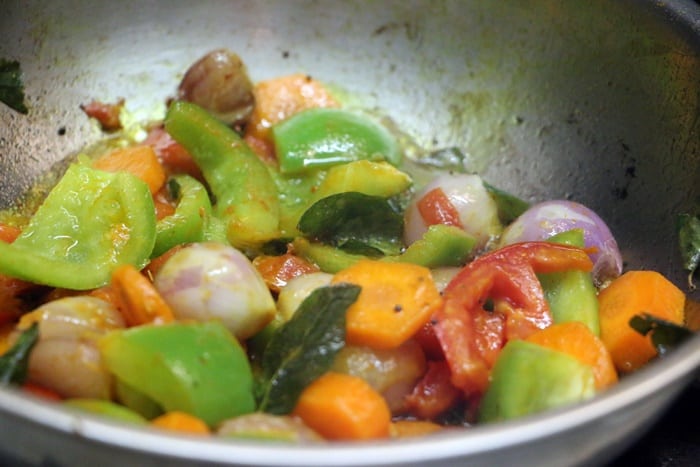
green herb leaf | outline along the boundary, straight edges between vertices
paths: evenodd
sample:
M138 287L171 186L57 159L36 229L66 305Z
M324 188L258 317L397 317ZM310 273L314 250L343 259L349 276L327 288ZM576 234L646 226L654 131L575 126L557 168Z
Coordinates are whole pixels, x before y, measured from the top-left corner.
M691 288L694 288L692 277L700 265L700 215L680 214L677 219L677 225L680 249L683 261L684 268L689 271L689 275L688 280Z
M24 88L21 77L22 76L19 62L0 58L0 100L11 108L23 114L27 114L28 110L24 101Z
M360 292L360 287L348 284L340 284L317 289L302 303L291 319L280 328L272 337L264 352L262 362L263 377L261 390L262 396L259 410L273 414L286 414L291 412L302 390L330 368L337 353L345 344L345 318L347 309L357 298Z
M14 346L0 357L0 385L7 385L11 383L18 384L22 384L27 376L29 355L31 350L38 340L39 335L38 324L34 322L26 331L22 332Z
M368 251L377 250L386 255L392 255L400 253L402 247L403 223L403 216L394 209L394 202L382 197L372 196L357 192L347 192L329 196L314 203L301 217L297 228L305 235L319 241L330 244L346 251L366 254Z
M635 316L630 319L629 325L636 331L645 336L651 332L651 340L659 355L662 356L675 348L694 335L692 331L687 328L668 321L657 318L649 314L645 313L644 314Z

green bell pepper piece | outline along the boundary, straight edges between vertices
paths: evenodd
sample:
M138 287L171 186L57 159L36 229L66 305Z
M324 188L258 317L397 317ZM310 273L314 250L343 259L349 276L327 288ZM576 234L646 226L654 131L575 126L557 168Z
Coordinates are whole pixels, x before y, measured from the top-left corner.
M401 162L402 158L397 141L387 129L371 120L346 110L333 108L313 108L298 113L272 127L272 134L281 172L287 174L296 174L319 168L365 159L378 161L385 160L393 165L398 166Z
M187 175L179 175L171 178L168 182L172 192L176 192L177 206L173 214L162 219L156 224L156 240L151 257L157 257L179 244L203 241L206 229L212 214L212 208L206 188L195 179Z
M163 410L157 403L147 396L117 378L114 387L117 401L122 405L131 410L150 420L162 414Z
M329 168L325 178L314 193L313 202L329 196L346 192L359 192L367 195L388 198L403 192L411 186L412 180L409 175L386 162L376 162L365 160L361 160L335 166Z
M18 238L11 245L0 241L0 273L44 285L79 290L95 288L103 285L110 280L112 271L121 264L131 264L140 269L148 262L155 240L155 227L156 223L154 205L148 186L141 180L127 173L109 173L78 164L73 164L49 194Z
M576 270L538 275L555 324L572 321L578 321L584 323L596 336L600 336L599 310L597 292L590 273ZM551 236L547 241L580 247L584 246L583 230L579 229L574 229Z
M440 224L436 224L429 227L422 237L409 246L404 252L397 256L387 256L382 260L411 263L430 268L453 266L461 266L466 263L476 243L474 238L458 227Z
M203 322L175 323L164 325L146 325L111 332L101 338L98 344L105 365L116 377L154 401L167 411L180 410L196 416L212 426L228 418L254 411L253 376L246 354L236 339L219 322Z
M148 422L143 416L128 408L106 400L97 399L75 398L73 399L68 399L63 402L64 405L97 415L102 415L117 420L144 425Z
M457 227L444 225L434 225L429 228L421 239L415 242L399 255L391 255L380 257L380 261L402 262L415 264L430 268L463 265L469 257L476 242L473 238ZM307 238L297 237L292 243L294 251L302 257L315 264L323 271L334 274L351 266L367 256L345 252L332 246L310 242Z
M268 168L253 152L236 132L219 121L202 108L189 102L177 101L169 107L165 120L165 130L190 153L200 168L216 200L213 213L226 223L227 238L232 245L240 249L256 248L265 242L279 237L279 203L277 189Z
M491 422L516 418L548 409L585 400L595 394L595 386L593 369L571 356L523 340L514 340L508 342L499 355L491 373L491 381L480 405L479 422Z

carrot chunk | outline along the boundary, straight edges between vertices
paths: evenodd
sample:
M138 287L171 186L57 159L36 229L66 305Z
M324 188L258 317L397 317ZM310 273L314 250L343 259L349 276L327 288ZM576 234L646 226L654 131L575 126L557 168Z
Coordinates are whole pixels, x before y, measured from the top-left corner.
M600 317L601 339L609 350L616 367L620 372L630 372L638 369L657 354L649 336L643 336L629 326L629 320L637 314L647 313L659 318L679 324L683 324L685 299L684 293L657 271L638 271L629 271L611 282L609 286L601 291L598 296Z
M115 294L118 309L122 314L128 326L134 326L152 323L165 323L174 321L173 312L150 281L134 267L130 265L122 265L115 270L112 277L111 285Z
M361 378L341 373L328 372L313 382L303 390L292 413L301 418L305 424L327 439L336 440L362 440L386 438L390 435L391 413L383 397Z
M147 183L152 194L157 193L164 183L166 178L166 174L155 153L152 147L143 145L129 147L116 149L97 159L93 165L94 168L110 172L117 172L121 171L128 172L140 178Z
M245 130L246 138L253 137L270 142L270 128L275 124L303 110L319 107L335 107L339 105L329 92L320 82L305 74L293 74L259 82L254 86L255 106Z
M170 411L151 420L150 424L153 426L168 430L183 432L193 434L207 435L210 434L209 428L205 422L199 418L184 412L176 411Z
M393 263L370 260L361 260L350 267L337 273L332 280L333 283L350 283L359 285L362 289L358 298L348 309L346 317L347 343L355 345L364 345L379 349L386 349L398 347L415 334L427 323L433 314L442 304L442 299L428 268L408 263Z

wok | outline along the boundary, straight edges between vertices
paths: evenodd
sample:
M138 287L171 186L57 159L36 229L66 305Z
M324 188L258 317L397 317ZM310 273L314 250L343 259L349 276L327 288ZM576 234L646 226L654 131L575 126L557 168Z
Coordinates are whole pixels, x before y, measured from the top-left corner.
M491 183L531 201L567 197L591 206L608 222L619 243L628 268L655 268L686 289L674 225L676 214L697 210L700 192L700 5L691 1L612 1L564 2L552 0L331 2L307 1L121 1L4 1L0 18L0 57L21 61L30 112L25 117L0 105L0 208L11 205L47 170L61 171L61 161L101 135L96 127L78 108L93 98L109 102L123 96L137 119L158 116L188 65L209 50L225 46L241 54L254 81L301 70L333 85L363 107L382 109L424 149L457 146L467 155L469 167ZM664 360L653 363L590 402L507 423L501 423L417 440L313 447L261 444L250 441L204 440L159 434L60 409L6 389L0 392L0 452L32 465L188 465L197 464L274 465L557 465L600 464L620 453L653 424L694 377L700 364L700 337L696 337Z

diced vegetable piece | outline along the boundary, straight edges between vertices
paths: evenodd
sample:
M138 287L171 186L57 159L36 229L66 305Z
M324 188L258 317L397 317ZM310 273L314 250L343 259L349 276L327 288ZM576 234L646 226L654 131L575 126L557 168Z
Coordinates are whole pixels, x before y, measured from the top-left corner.
M500 354L492 372L491 382L481 402L479 417L480 422L492 422L511 419L539 412L564 405L582 401L593 396L595 392L595 378L591 367L564 353L556 351L525 341L515 340L507 343Z
M202 435L206 435L210 434L210 430L208 426L203 420L188 413L177 411L170 411L151 420L150 425L158 428L191 434Z
M681 325L684 321L685 294L659 272L638 270L639 271L629 271L613 281L599 293L601 338L610 352L616 367L621 372L630 372L638 369L656 355L656 351L652 344L649 336L643 336L629 326L629 322L635 315L645 313Z
M422 237L414 242L399 255L394 257L387 256L382 260L417 264L429 268L449 266L461 266L466 263L476 245L476 239L457 227L439 224L430 226L424 233Z
M289 281L296 277L313 273L318 271L317 267L300 257L290 253L276 256L270 256L260 255L253 260L253 264L259 272L270 290L274 292L278 292L287 285Z
M171 322L175 319L172 310L150 281L135 268L130 265L122 265L113 272L111 284L117 299L117 308L128 326L135 326L154 323L159 324Z
M386 161L396 166L400 164L402 157L396 140L387 129L370 119L346 110L327 108L316 108L302 111L272 127L273 138L281 172L287 174L296 174L316 169L364 159L378 161Z
M203 241L211 218L212 212L211 203L206 188L192 177L185 175L179 175L170 179L167 185L173 187L172 191L178 192L175 197L178 205L173 213L158 221L156 228L156 240L151 257L159 256L179 244Z
M276 310L274 301L268 288L260 275L248 258L235 248L217 243L205 242L191 244L175 252L160 269L154 280L156 288L170 308L177 319L205 321L213 319L219 321L239 339L245 339L255 334L273 319Z
M292 414L300 417L306 424L327 439L336 440L365 440L385 438L389 436L391 421L391 413L382 396L361 378L343 374L328 372L306 387L300 396Z
M442 305L442 299L432 279L429 269L408 263L392 263L368 260L362 260L352 266L337 273L331 283L349 283L359 285L362 289L357 301L349 308L347 316L347 342L356 345L364 345L379 349L390 349L400 346L420 329Z
M154 400L120 380L115 378L115 392L116 400L122 405L132 410L150 420L162 414L164 410Z
M74 398L63 401L64 405L97 415L105 416L120 421L138 424L146 424L147 420L137 413L121 405L106 400L98 399Z
M609 352L601 340L591 332L585 324L577 321L571 321L552 325L536 332L527 338L527 341L555 350L565 353L590 366L593 370L597 390L601 390L617 383L618 379L614 364Z
M454 405L454 403L460 399L462 392L450 382L450 368L444 360L428 361L428 369L424 375L415 387L412 393L407 397L406 404L410 413L425 419L434 419Z
M463 228L467 234L475 239L477 248L481 248L501 232L502 228L498 215L498 206L487 190L480 176L471 174L444 174L436 177L414 196L405 213L405 222L404 241L409 245L420 239L431 225L444 224Z
M96 288L108 282L114 269L121 264L131 264L139 268L144 266L148 260L155 241L155 211L150 191L144 182L130 174L124 173L112 174L76 164L71 166L31 219L29 224L11 245L0 241L0 273L36 283L57 287L82 290Z
M299 276L289 281L286 286L281 289L278 296L277 303L278 314L285 322L290 320L304 300L315 290L321 287L328 286L332 279L333 275L323 272L315 272Z
M480 257L468 264L457 274L444 291L445 306L438 309L435 318L437 322L434 328L452 373L452 383L470 395L480 395L488 386L489 372L503 346L511 339L524 339L537 330L551 325L552 318L536 273L548 273L574 269L591 270L592 264L584 250L570 246L544 242L527 242L512 245L493 251ZM491 311L486 305L492 300Z
M560 323L572 321L578 321L586 324L596 336L600 336L599 314L597 292L591 274L584 271L572 270L548 274L542 274L538 276L551 311L554 323ZM583 248L584 244L583 231L579 229L574 229L551 236L547 241L562 244L566 244Z
M398 194L409 188L412 182L409 175L386 162L378 162L366 160L360 160L330 167L325 178L314 194L314 201L331 195L346 192L359 192L367 195L387 198Z
M50 301L31 312L23 315L17 326L18 331L24 330L38 322L39 339L30 354L28 380L50 389L67 398L111 399L113 394L113 377L104 366L98 348L98 341L102 335L113 330L118 330L124 327L122 316L110 303L94 297L78 295L66 297Z
M202 170L204 176L216 199L214 213L225 220L228 239L234 247L251 248L278 237L279 233L279 200L276 186L266 166L234 131L193 103L179 101L173 103L168 110L165 121L165 127L169 134L189 152Z
M252 372L244 350L232 335L219 323L213 321L205 323L174 323L163 325L146 325L109 333L99 341L99 346L106 366L118 378L155 401L167 411L182 411L201 418L211 427L230 417L251 412L255 409Z
M426 371L426 358L419 344L411 339L400 346L392 349L379 350L368 347L347 345L339 352L334 361L331 370L339 373L348 374L362 378L384 397L392 413L396 414L405 412L406 405L405 400L412 390L415 384Z
M149 187L152 194L155 194L163 185L166 177L165 172L158 159L152 147L145 145L141 145L116 149L102 156L93 162L93 168L110 172L128 172L144 181Z
M606 223L591 209L577 202L566 200L550 200L533 205L505 229L500 239L500 245L506 245L518 242L546 240L553 235L574 229L583 229L585 248L596 248L589 254L594 264L593 277L597 285L603 284L607 281L620 275L622 268L622 258L616 241Z
M251 114L254 105L253 86L249 78L245 65L238 55L227 49L217 49L205 55L189 67L178 87L178 98L197 104L228 125L239 125L245 123Z
M246 128L246 136L250 135L265 141L271 141L270 130L273 125L299 112L310 108L325 107L337 107L338 103L320 81L314 79L308 75L299 73L257 82L254 87L255 106Z

